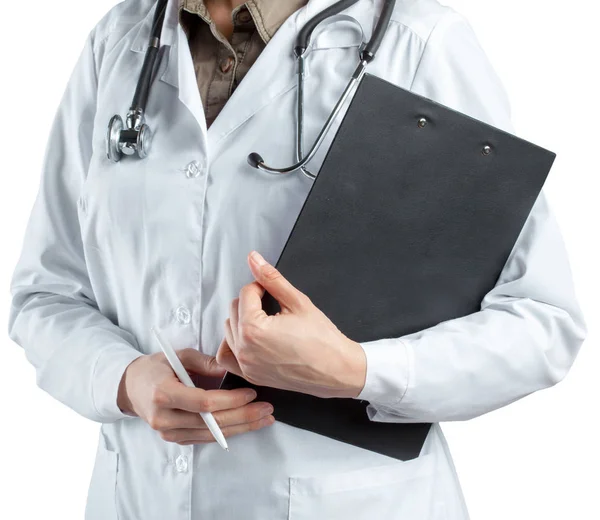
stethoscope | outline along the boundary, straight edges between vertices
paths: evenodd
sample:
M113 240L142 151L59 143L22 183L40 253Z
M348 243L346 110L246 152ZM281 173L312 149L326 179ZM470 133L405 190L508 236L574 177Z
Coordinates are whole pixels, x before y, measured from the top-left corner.
M306 169L306 165L315 155L344 104L364 76L367 66L375 57L387 30L397 0L385 0L380 17L370 40L366 43L363 36L359 51L359 63L346 87L327 120L308 154L304 156L304 90L306 61L311 49L311 40L316 29L341 20L349 21L359 26L362 35L362 29L358 21L340 13L360 0L341 0L321 12L308 21L297 36L294 52L297 62L298 93L297 98L297 119L296 164L283 168L276 168L267 165L259 154L255 152L248 155L248 163L253 167L262 171L274 174L285 174L300 170L309 178L313 179L317 177ZM152 134L145 120L145 111L153 75L160 46L161 33L168 0L159 0L153 19L150 39L131 106L127 114L125 124L119 115L114 115L109 122L106 143L107 157L114 162L120 161L124 155L142 158L146 157L150 147Z

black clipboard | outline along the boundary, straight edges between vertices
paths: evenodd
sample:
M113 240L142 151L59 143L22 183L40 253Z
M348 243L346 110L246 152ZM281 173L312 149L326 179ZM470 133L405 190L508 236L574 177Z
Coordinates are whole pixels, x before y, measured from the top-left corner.
M556 154L507 132L367 73L358 87L276 265L286 279L303 292L350 338L359 342L404 336L480 310L481 299L494 287L553 164ZM273 403L276 420L403 461L418 457L431 425L426 423L383 423L369 420L365 401L338 398L324 399L300 393L253 385L230 372L222 380L221 388L253 387L258 391L257 399ZM269 315L280 311L277 302L266 292L262 306Z

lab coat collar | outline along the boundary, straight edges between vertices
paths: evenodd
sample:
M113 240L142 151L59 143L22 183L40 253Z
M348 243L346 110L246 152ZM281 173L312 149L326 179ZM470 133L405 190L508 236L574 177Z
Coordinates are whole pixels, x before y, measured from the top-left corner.
M179 89L179 99L192 113L201 129L204 139L211 141L203 143L211 154L215 152L218 144L230 133L259 111L296 86L296 63L292 53L296 35L309 19L333 4L337 0L311 0L280 27L246 75L244 80L234 92L208 131L191 56L185 33L179 23L178 14L179 0L168 0L161 38L162 55L157 78ZM370 37L375 22L372 7L380 0L361 0L344 12L357 19L363 28L366 39ZM146 51L156 4L155 2L140 25L131 47L132 52L141 53ZM331 48L348 47L348 39L333 36L324 30L314 47ZM277 67L265 66L265 63L276 63ZM307 75L311 75L309 64Z
M162 30L161 41L164 45L171 45L176 39L176 32L179 20L178 21L179 0L169 0L168 2ZM130 49L136 52L145 52L149 40L148 29L151 25L157 3L155 2L140 25L136 36ZM309 0L305 6L298 11L300 11L296 24L298 30L311 18L328 7L334 4L337 0ZM383 0L367 0L368 3L379 7ZM347 12L356 9L357 5L345 11ZM360 6L366 2L364 0L357 3Z
M167 46L177 45L178 41L179 15L179 0L168 0L161 36L161 44ZM365 4L373 5L378 16L382 0L362 0L344 12L355 17L362 25L368 39L372 31L376 20L369 21L365 14L372 11L365 9ZM309 0L305 6L299 10L296 20L296 33L300 30L308 20L336 2L338 0ZM149 29L151 25L157 3L155 2L144 19L139 25L136 35L131 46L132 51L141 53L146 51L149 38ZM338 44L332 43L328 47L345 46L344 41Z
M179 86L178 85L177 60L178 34L178 12L179 0L169 0L166 9L162 28L161 39L160 63L158 71L158 75L161 80L175 87ZM133 52L140 53L145 53L147 49L149 41L150 31L156 7L158 2L155 2L145 17L138 25L137 33L130 48Z
M377 21L382 8L384 0L359 0L358 2L342 12L353 17L359 21L364 30L366 39L369 39ZM310 19L334 4L339 0L309 0L303 13L298 20L298 30ZM373 15L375 12L375 18Z
M176 31L178 24L178 12L179 0L169 0L167 5L163 22L161 37L161 45L171 46L176 40ZM139 25L138 30L130 49L135 52L145 52L148 45L150 34L149 34L156 7L159 2L154 2L146 16Z

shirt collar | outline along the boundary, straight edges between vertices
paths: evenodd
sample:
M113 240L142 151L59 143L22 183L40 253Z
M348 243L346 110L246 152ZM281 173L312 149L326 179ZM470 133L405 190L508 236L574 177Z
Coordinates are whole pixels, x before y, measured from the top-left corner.
M178 37L180 7L183 0L168 0L161 38L161 46L176 46ZM149 30L157 3L154 3L144 18L138 25L136 34L133 39L131 50L138 53L143 53L147 51L149 38ZM337 0L308 0L300 11L295 22L297 32L303 27L309 19L333 4ZM363 12L367 8L361 1L349 10L361 23L366 32L365 36L369 39L372 29L369 25L374 23L371 12ZM343 42L329 42L329 47L346 46ZM368 0L367 4L379 4L384 0ZM282 0L297 4L299 0ZM261 0L265 3L270 0ZM185 36L184 31L180 29Z
M299 9L307 4L309 0L249 0L234 9L233 14L237 13L245 5L251 14L257 29L264 43L268 43L277 30L285 21L290 16ZM177 0L179 14L183 10L199 16L208 23L212 21L204 0Z

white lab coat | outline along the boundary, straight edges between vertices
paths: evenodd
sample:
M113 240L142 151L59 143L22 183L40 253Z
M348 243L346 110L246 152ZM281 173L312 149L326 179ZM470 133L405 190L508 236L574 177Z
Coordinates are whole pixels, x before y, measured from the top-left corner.
M278 422L269 428L229 438L230 454L214 443L186 447L166 442L142 420L124 415L116 405L117 387L126 366L136 357L159 350L150 335L150 326L161 326L177 348L193 346L214 355L223 336L231 299L252 279L245 257L254 248L275 264L312 183L301 173L275 177L247 166L246 155L257 150L272 165L286 165L294 161L296 78L292 50L297 32L308 19L334 1L312 0L283 24L207 132L187 41L177 22L177 1L171 0L163 29L164 56L150 95L146 118L154 133L153 146L146 160L127 158L115 165L105 157L105 133L110 116L127 112L141 67L154 8L151 0L127 0L113 8L91 32L64 95L52 129L39 190L13 280L10 333L36 368L38 386L82 415L102 424L86 512L86 520L182 519L207 520L467 519L468 515L448 448L438 422L474 418L562 380L572 364L587 331L573 291L568 261L557 226L542 193L495 287L483 300L480 312L401 338L388 338L363 344L368 360L367 382L359 398L369 400L368 415L375 422L435 422L419 458L405 463ZM399 0L380 52L368 72L508 131L512 130L507 94L466 19L434 0ZM356 66L357 37L350 25L342 22L319 35L309 62L306 90L306 141L311 144ZM380 11L381 0L362 0L346 12L360 21L368 38ZM340 119L309 168L317 172Z

